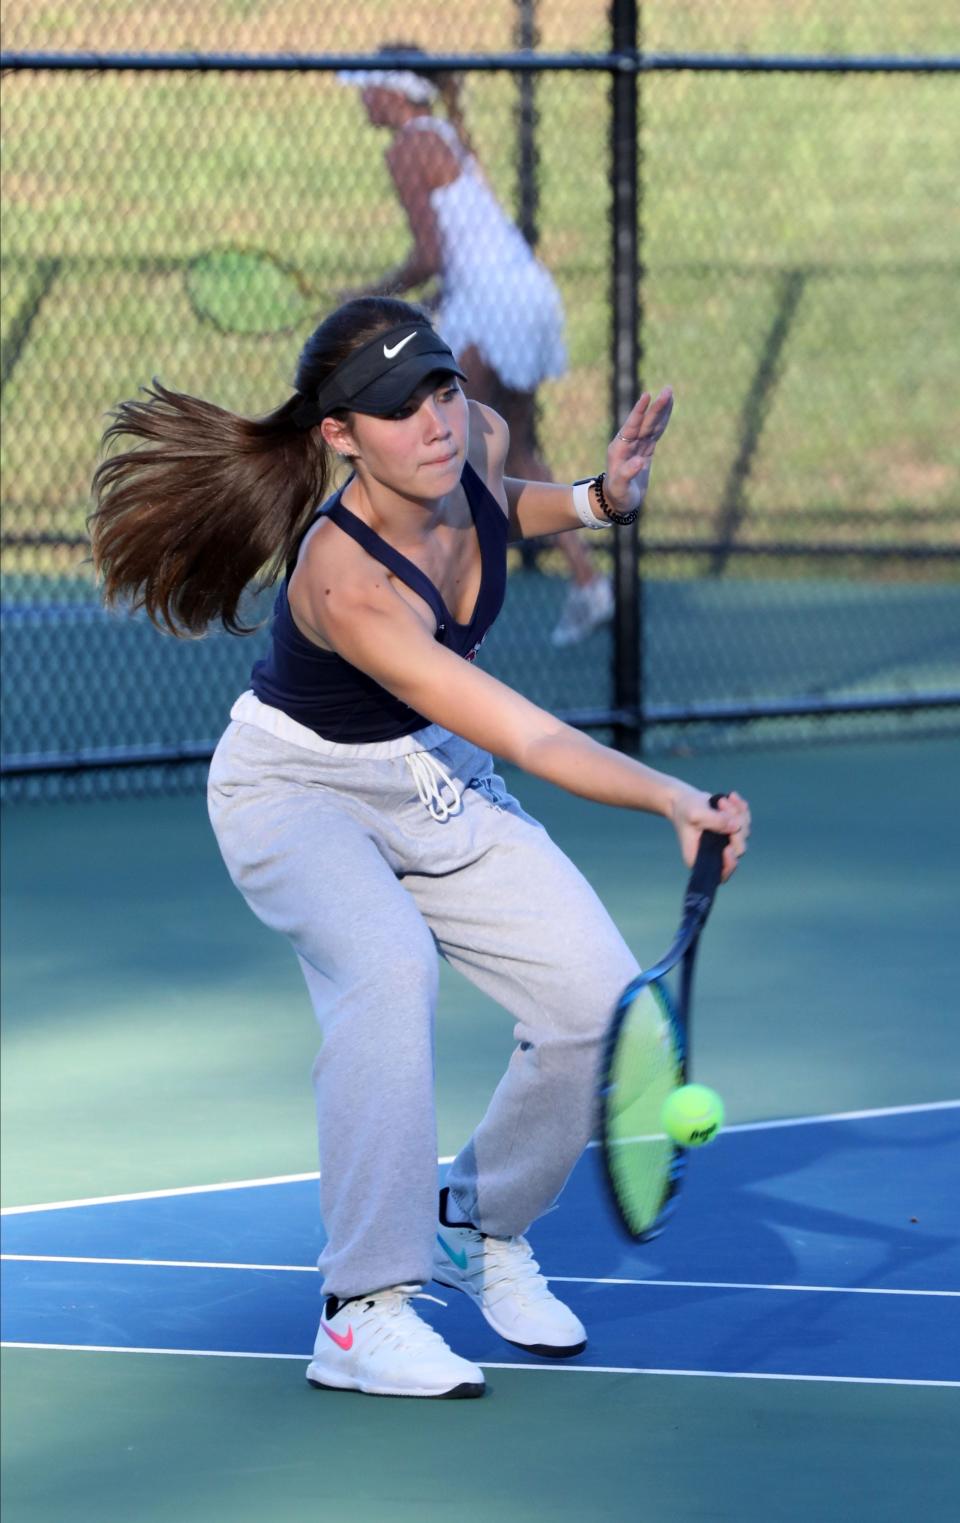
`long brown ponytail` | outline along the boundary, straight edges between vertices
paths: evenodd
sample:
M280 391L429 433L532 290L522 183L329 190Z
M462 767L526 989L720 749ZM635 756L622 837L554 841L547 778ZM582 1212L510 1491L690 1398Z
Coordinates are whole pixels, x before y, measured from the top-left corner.
M322 500L330 486L334 460L317 427L303 429L295 420L304 398L312 396L347 355L382 330L407 320L425 320L419 308L394 298L359 298L336 310L315 330L303 348L296 369L294 394L270 414L250 420L204 400L168 389L157 381L138 398L120 403L104 435L103 446L128 436L140 443L103 460L92 479L95 507L88 521L95 569L102 580L102 596L108 607L122 601L143 609L156 625L177 636L200 635L217 619L233 634L251 633L238 612L243 592L258 575L266 585L277 579L301 536L311 510Z
M461 103L461 76L450 72L433 74L432 80L438 91L442 100L449 120L454 128L461 143L469 154L476 156L476 151L466 126Z

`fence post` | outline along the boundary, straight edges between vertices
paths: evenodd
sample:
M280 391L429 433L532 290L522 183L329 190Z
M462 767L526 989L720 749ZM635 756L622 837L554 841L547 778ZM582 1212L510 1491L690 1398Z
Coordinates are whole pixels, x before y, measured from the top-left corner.
M638 112L639 72L619 69L611 81L612 291L612 432L617 429L639 394L641 362L639 268L640 166L638 140ZM643 747L642 634L642 584L639 572L639 523L613 530L616 603L612 659L614 706L623 717L615 725L615 743L620 749L639 752ZM637 0L611 0L612 52L636 55L640 42Z
M539 186L538 181L539 157L536 134L537 116L535 93L538 76L534 72L523 71L517 75L518 97L516 110L518 146L517 222L526 240L533 249L538 241ZM517 8L515 36L518 48L523 51L533 51L539 39L536 14L537 0L516 0Z
M518 96L516 106L517 146L517 223L528 244L535 249L539 238L539 155L537 139L536 73L523 71L517 75ZM539 40L536 11L538 0L516 0L515 40L518 47L525 52L534 50ZM533 571L537 566L538 541L523 541L519 547L524 570ZM540 404L535 399L532 423L533 443L539 445L540 421Z

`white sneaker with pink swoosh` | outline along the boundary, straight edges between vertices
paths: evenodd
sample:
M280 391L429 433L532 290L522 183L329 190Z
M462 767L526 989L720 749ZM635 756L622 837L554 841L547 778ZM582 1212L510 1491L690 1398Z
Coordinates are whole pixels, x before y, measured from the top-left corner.
M440 1335L424 1322L410 1303L413 1298L437 1300L422 1294L420 1285L400 1285L344 1301L328 1296L318 1329L313 1358L305 1374L309 1383L318 1388L353 1390L374 1395L431 1398L467 1398L483 1395L485 1387L482 1369L453 1353Z

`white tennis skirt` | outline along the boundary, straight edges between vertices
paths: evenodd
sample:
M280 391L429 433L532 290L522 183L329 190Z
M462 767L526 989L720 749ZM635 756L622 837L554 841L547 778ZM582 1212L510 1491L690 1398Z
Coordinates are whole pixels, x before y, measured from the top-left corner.
M533 392L545 379L564 375L568 365L564 333L564 315L559 293L549 273L532 258L522 269L489 267L473 272L471 280L445 286L436 322L439 331L458 357L473 345L505 387L520 392Z

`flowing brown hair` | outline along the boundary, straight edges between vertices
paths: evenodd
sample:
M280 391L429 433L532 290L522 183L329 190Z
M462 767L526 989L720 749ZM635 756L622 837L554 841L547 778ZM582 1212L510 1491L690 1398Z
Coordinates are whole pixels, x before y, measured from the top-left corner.
M349 301L326 318L306 341L296 366L294 394L266 417L246 418L200 398L170 390L156 380L140 397L119 403L103 436L103 447L130 435L138 445L102 460L93 477L94 510L88 520L95 570L102 582L102 598L109 607L123 601L144 610L155 625L177 636L202 635L216 619L232 634L249 634L256 626L243 624L237 611L243 591L259 574L265 586L275 581L296 549L311 510L322 501L331 484L335 457L316 426L303 428L296 415L342 361L379 332L406 321L429 321L420 308L395 298L367 297Z

